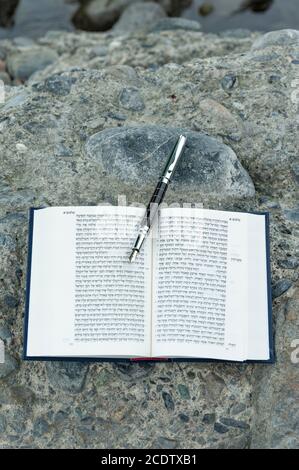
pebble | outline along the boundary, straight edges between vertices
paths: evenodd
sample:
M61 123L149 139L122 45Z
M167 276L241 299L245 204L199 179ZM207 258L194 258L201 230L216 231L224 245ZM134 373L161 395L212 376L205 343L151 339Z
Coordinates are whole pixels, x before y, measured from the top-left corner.
M299 260L298 258L290 257L289 258L283 259L278 261L278 264L281 268L286 269L295 269L299 267Z
M287 220L291 221L292 222L299 222L299 208L294 208L296 209L288 209L284 210L284 214Z
M49 432L50 427L48 422L43 418L39 417L41 418L36 418L38 419L34 422L33 429L33 435L39 437L40 437Z
M232 89L236 84L237 82L237 78L236 76L232 74L227 74L229 75L226 75L222 78L221 83L222 88L227 91Z
M145 105L143 100L138 89L133 87L128 87L130 88L125 88L121 91L119 99L119 101L123 108L133 111L140 111L144 109Z
M5 353L5 361L4 363L0 363L0 379L3 379L7 377L18 369L19 365L15 358L8 353Z
M74 83L75 79L67 76L63 76L58 74L54 74L45 80L43 88L44 88L44 90L49 92L54 95L61 96L65 96L69 94L71 90L72 84Z
M162 397L164 401L165 406L168 411L173 411L175 407L175 405L171 394L167 392L162 392Z
M216 416L215 413L208 413L204 414L204 415L202 419L202 422L205 424L213 424L215 421Z
M67 392L75 394L80 393L83 389L85 382L88 370L88 364L83 362L65 362L48 362L46 366L49 381L53 388L57 388Z
M287 279L281 279L274 284L272 288L272 298L274 299L280 296L286 292L292 285L292 281Z
M10 341L12 337L11 332L7 326L3 325L1 325L0 328L0 339L2 339L4 341Z
M0 435L6 431L7 426L7 422L6 417L2 414L0 414Z
M179 384L178 386L178 390L180 395L182 399L190 399L190 394L189 390L187 386L183 384Z
M219 422L216 422L214 425L214 430L219 433L222 434L227 433L229 431L228 427Z
M246 430L250 429L250 428L249 424L244 421L240 421L232 418L228 418L224 417L220 419L221 423L228 427L232 427L244 430Z
M190 419L189 416L183 413L180 413L179 415L179 419L183 422L185 423L189 422Z

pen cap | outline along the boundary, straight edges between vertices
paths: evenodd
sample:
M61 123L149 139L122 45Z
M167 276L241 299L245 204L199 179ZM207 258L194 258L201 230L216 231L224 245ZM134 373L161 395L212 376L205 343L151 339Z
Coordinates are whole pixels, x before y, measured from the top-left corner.
M187 140L185 136L181 135L180 135L172 151L166 164L163 172L162 175L163 181L165 177L165 182L169 182L171 179L175 169L178 163L183 152L184 147Z

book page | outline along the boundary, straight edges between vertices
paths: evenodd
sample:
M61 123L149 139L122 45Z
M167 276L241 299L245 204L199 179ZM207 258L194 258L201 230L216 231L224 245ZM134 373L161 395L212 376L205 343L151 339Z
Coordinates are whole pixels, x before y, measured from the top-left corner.
M154 243L154 270L153 343L153 352L155 356L191 357L236 360L241 361L247 359L248 339L248 241L247 214L231 212L180 208L182 209L162 209L160 213L159 226L159 236Z
M129 263L128 257L136 237L138 226L145 211L140 208L101 206L96 207L55 207L34 211L34 219L28 333L27 356L149 356L150 338L149 327L150 323L151 279L151 244L149 239L135 263Z

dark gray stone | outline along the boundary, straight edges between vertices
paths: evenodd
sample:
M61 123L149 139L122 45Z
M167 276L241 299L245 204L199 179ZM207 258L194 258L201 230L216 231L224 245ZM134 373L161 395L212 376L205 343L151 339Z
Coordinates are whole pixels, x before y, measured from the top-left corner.
M280 296L286 292L292 285L292 281L287 279L281 279L274 284L272 288L272 298L274 299Z
M281 260L278 261L279 266L284 269L294 269L298 268L299 264L299 260L298 258L291 257Z
M88 370L88 364L80 362L48 362L47 365L47 370L49 381L53 388L58 388L66 392L75 393L73 394L79 393L83 390Z
M229 75L225 75L221 81L221 85L223 89L227 91L232 89L236 84L237 82L237 78L236 76L232 74L227 74Z
M299 208L295 208L293 209L286 209L284 212L284 216L285 214L286 219L292 222L299 222Z
M149 28L149 32L158 33L162 31L181 30L192 31L197 32L201 30L201 27L199 22L182 18L164 18L156 22L153 26Z
M171 439L161 436L162 437L158 437L158 439L154 442L153 447L153 448L164 449L177 449L178 443L178 441L173 439Z
M143 363L137 364L139 363L132 364L124 362L114 363L114 367L119 377L126 381L132 381L139 380L149 375L153 371L155 367L155 363Z
M2 365L2 363L0 363L0 379L3 379L7 377L18 369L19 365L16 359L8 353L5 353L5 361Z
M139 111L143 110L145 106L142 98L138 89L133 87L128 87L130 88L125 88L121 91L119 99L119 101L122 107L128 110L135 111Z
M167 392L162 392L162 397L164 401L165 406L168 411L173 411L175 407L175 405L171 394Z
M4 298L4 302L8 307L12 309L16 308L19 304L19 299L9 294L7 294Z
M18 79L25 81L35 72L43 69L58 59L58 54L54 51L48 48L44 47L36 47L36 48L19 50L9 54L7 58L7 69L9 73L13 78Z
M189 422L190 419L189 416L183 413L180 413L179 416L180 421L181 421L185 423Z
M74 81L71 77L59 75L60 74L54 74L45 80L44 84L45 85L38 88L40 89L44 88L44 90L49 92L53 94L53 95L64 96L68 95L70 93L72 85Z
M11 333L8 327L4 325L0 325L0 339L4 340L2 341L7 341L11 339L12 337Z
M228 432L229 430L229 428L221 423L220 422L216 422L214 425L214 429L217 433L224 434Z
M36 418L38 419L34 422L33 429L33 435L39 437L40 437L48 432L49 432L50 427L49 424L44 418L40 417L41 418Z
M6 417L2 414L0 416L0 435L6 431L7 423Z
M215 417L216 419L215 413L208 413L204 414L204 415L202 419L202 422L205 424L213 424L215 421Z
M93 160L97 161L110 176L118 179L126 184L137 185L143 184L152 188L165 165L166 160L180 134L185 134L187 138L187 146L174 176L175 186L178 190L197 191L205 195L214 195L218 197L252 197L255 191L251 178L238 160L232 149L213 138L201 133L180 128L175 128L160 126L149 126L125 127L106 129L92 136L87 140L86 147L87 155Z
M250 429L250 428L249 424L244 421L242 421L227 417L224 417L220 419L221 423L225 425L225 426L232 427L244 430L246 430Z

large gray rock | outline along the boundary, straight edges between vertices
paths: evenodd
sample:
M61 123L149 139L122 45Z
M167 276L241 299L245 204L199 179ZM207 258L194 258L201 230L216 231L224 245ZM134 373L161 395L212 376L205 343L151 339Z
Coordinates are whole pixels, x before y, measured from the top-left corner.
M87 142L86 149L88 156L99 163L107 174L122 181L126 184L137 185L141 183L148 188L155 184L165 165L166 160L180 134L184 134L187 138L187 146L174 178L174 188L181 192L198 192L203 195L219 196L223 198L233 197L237 198L254 197L254 186L250 177L241 165L232 149L213 138L188 129L159 126L141 126L139 127L124 127L120 129L106 129L90 137ZM221 196L219 194L219 187L221 187Z

